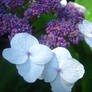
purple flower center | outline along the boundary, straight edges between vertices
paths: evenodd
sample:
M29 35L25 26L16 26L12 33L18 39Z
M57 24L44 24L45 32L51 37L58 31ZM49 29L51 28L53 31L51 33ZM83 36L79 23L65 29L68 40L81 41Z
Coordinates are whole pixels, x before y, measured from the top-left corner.
M28 57L29 56L32 54L29 52L26 53Z
M62 70L59 68L57 68L57 72L60 72Z

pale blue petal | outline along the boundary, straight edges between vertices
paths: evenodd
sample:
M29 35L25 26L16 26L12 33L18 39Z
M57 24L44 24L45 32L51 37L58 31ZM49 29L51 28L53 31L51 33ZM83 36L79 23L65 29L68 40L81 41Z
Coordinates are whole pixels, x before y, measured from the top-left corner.
M72 57L70 53L66 48L62 47L58 47L56 48L52 51L56 54L57 58L57 59L62 60L73 58Z
M88 37L85 37L85 40L88 45L92 48L92 38Z
M61 66L61 70L60 75L63 79L69 83L74 83L81 78L82 78L85 72L84 67L80 62L74 59L68 59L64 61L63 60L63 65Z
M67 5L67 0L61 0L60 3L63 7Z
M44 69L44 66L42 65L33 64L30 60L29 58L26 63L20 65L16 65L18 72L24 79L26 81L30 83L32 83L36 81L42 73Z
M31 62L37 64L45 64L49 62L52 58L53 57L53 53L47 46L39 44L40 45L35 45L30 48L31 55L30 56Z
M19 33L17 34L12 38L11 43L11 47L16 49L21 50L25 52L28 52L30 47L36 44L39 44L38 40L33 36L27 33Z
M73 85L74 84L70 84L63 80L61 76L60 78L59 74L56 79L52 82L50 83L51 85L52 92L71 92Z
M92 37L92 23L86 20L84 20L82 24L79 24L79 29L80 31L84 36L85 39L85 36L90 37Z
M45 82L50 82L54 80L55 80L55 79L57 75L58 74L57 69L59 66L58 67L58 62L56 56L54 55L52 60L47 64L46 63L45 68L43 73L43 77Z
M6 48L8 49L4 49L2 54L4 58L10 62L10 63L15 64L22 64L26 62L27 58L28 58L26 54L18 50L10 48Z

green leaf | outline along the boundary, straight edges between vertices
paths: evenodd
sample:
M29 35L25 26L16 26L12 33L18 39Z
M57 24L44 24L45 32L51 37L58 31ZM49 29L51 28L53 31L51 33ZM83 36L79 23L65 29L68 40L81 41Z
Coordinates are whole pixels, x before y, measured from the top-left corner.
M47 23L51 20L57 19L56 18L56 16L52 14L46 15L47 14L42 14L32 25L33 29L34 28L36 29L32 32L36 34L33 34L37 37L38 37L42 34L46 34L45 28L46 28Z
M37 29L41 29L41 28L45 27L48 22L53 19L57 19L56 18L53 14L45 15L47 14L43 14L39 17L41 18L39 18L31 25Z

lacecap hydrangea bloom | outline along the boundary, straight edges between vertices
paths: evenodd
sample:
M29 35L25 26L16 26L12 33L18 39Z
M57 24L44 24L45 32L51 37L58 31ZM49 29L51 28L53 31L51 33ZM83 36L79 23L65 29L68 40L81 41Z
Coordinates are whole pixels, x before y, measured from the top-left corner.
M15 35L12 39L10 45L11 43L11 48L4 49L3 53L3 57L11 63L14 64L16 64L17 69L19 74L23 77L25 81L30 82L31 82L31 83L36 81L42 73L44 69L44 65L50 61L53 56L53 54L50 49L46 46L39 44L38 40L34 37L31 35L27 33L19 33Z
M15 1L7 0L1 0L0 3L0 37L5 35L9 38L10 44L10 48L7 48L3 50L2 55L7 61L11 63L16 65L17 70L20 76L22 76L25 81L29 83L33 83L38 79L43 79L45 83L46 82L50 83L52 92L71 92L74 85L80 78L82 78L85 72L84 67L80 62L72 57L70 53L67 49L67 47L71 46L73 44L78 46L79 42L83 41L83 37L84 38L88 45L92 48L91 37L92 39L92 26L91 28L92 23L91 23L86 20L85 19L84 12L87 12L86 8L78 4L72 2L68 2L65 0L30 0L32 1L26 0L13 0ZM40 20L43 15L47 16L45 17L50 17L51 19L48 20L42 28L36 29L38 28L37 24L35 27L36 20ZM22 6L23 10L22 14L24 14L25 15L19 17L15 12L14 10L12 14L11 8L13 11L14 7L17 10L18 6ZM10 10L8 15L5 13L8 11L5 10L6 8ZM52 18L52 14L56 18ZM26 1L28 5L26 8ZM42 19L41 22L43 22Z
M45 29L47 34L43 35L43 33L39 38L39 40L41 44L44 44L48 46L53 49L54 48L60 46L65 47L69 47L71 43L76 44L77 44L83 40L83 36L80 31L78 25L78 24L82 23L82 22L85 18L83 11L84 10L78 7L76 9L76 5L75 4L71 2L67 3L66 0L64 1L59 2L61 3L61 7L57 10L57 20L52 20L47 23L49 24L47 24ZM65 2L65 6L63 3L61 2Z
M62 47L59 47L52 50L53 51L55 55L53 59L47 64L46 65L44 71L42 75L42 79L43 78L45 82L50 82L52 89L53 92L71 92L73 86L76 81L83 77L83 76L85 72L83 65L76 60L77 59L72 58L72 57L68 50Z
M60 91L67 92L71 92L71 89L76 81L81 78L83 77L85 71L83 65L78 62L77 60L73 59L68 50L62 47L55 48L55 49L51 51L47 46L39 44L38 40L33 36L27 33L17 33L12 39L10 45L11 43L11 48L4 49L3 53L3 57L9 61L10 63L15 64L16 64L17 69L19 74L23 77L25 81L32 83L34 82L41 77L43 78L45 82L50 82L52 89L53 92L62 92Z
M69 21L61 20L63 21L57 21L53 20L51 21L47 24L46 29L47 34L45 35L41 35L39 38L40 43L44 44L48 46L53 49L54 48L60 46L65 47L69 47L71 43L76 44L77 44L84 39L83 38L83 37L79 30L79 28L77 24L75 25L71 25L73 24Z

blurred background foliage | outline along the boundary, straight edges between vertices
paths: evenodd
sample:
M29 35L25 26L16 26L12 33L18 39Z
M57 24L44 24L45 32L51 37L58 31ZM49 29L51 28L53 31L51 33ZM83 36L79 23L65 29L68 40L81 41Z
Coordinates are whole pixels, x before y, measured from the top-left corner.
M0 56L0 92L51 92L51 89L49 84L42 81L37 80L35 83L31 84L25 82L22 77L18 75L15 65L13 65L9 63ZM86 70L84 77L77 82L75 84L73 88L72 92L92 92L92 84L91 86L92 80L92 51L89 47L85 42L85 41L81 42L80 41L79 45L72 45L68 48L71 53L73 57L80 61L84 66L85 68L85 72ZM52 19L55 19L55 16L50 14L51 15L47 16L43 14L39 19L32 24L32 26L38 29L38 30L43 27L44 27L47 22ZM74 1L76 2L83 5L87 8L90 13L91 14L84 14L86 15L86 19L89 19L87 20L92 21L92 0L76 0ZM2 52L3 49L7 47L9 47L9 43L8 40L6 40L1 37L0 40L0 52ZM42 33L40 33L36 35L37 37ZM19 11L21 10L17 11L17 12L21 12ZM75 0L73 0L71 0L73 1ZM1 53L0 54L1 56Z

